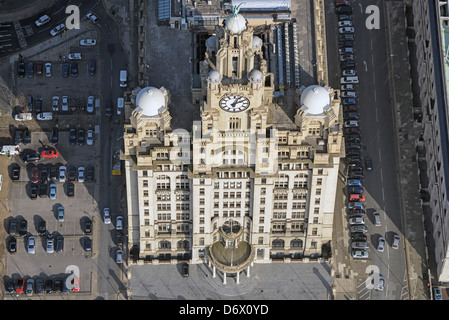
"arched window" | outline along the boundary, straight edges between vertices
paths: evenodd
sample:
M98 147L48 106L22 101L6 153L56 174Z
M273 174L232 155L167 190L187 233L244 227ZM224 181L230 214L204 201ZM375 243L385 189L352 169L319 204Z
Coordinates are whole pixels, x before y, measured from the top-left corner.
M177 242L177 248L180 249L184 249L188 250L190 246L189 247L189 242L186 240L181 240Z
M272 247L275 248L284 248L284 240L280 239L275 239L277 240L273 240L272 243Z
M159 244L159 249L171 249L171 242L167 241L168 240L162 240L164 241L160 241Z
M300 239L293 239L292 241L291 239L290 245L293 249L293 247L296 248L302 248L303 246L303 241Z

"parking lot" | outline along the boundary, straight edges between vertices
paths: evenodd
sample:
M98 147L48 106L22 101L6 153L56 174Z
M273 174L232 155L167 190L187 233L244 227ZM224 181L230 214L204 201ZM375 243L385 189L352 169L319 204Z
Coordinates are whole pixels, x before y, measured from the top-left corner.
M14 167L20 166L20 177L15 181L10 181L5 202L10 215L3 220L3 226L6 232L5 243L7 256L3 283L20 278L42 278L44 282L48 279L65 279L68 275L65 269L72 264L80 269L80 295L92 293L94 283L91 278L96 271L95 259L98 254L100 221L98 207L99 193L98 180L99 168L98 163L100 144L98 131L101 120L101 105L100 84L102 60L98 59L99 50L97 46L80 46L81 39L97 39L96 29L87 27L79 31L56 37L24 52L15 60L12 70L14 74L12 88L19 100L18 106L12 110L12 115L3 118L2 133L9 133L10 141L3 137L5 144L15 144L17 130L23 134L19 145L23 153L12 157L7 169L9 177L3 178L12 178ZM57 151L57 157L51 158L41 157L39 161L24 162L22 155L28 152L41 152L48 149ZM10 222L14 219L27 221L26 235L9 235ZM94 176L81 182L77 181L79 166L94 171ZM33 72L19 76L17 68L20 60L27 66L33 64ZM14 121L13 115L20 112L32 113L33 121ZM35 254L27 253L27 244L30 236L34 236L36 240ZM54 253L47 253L47 234L54 234ZM37 121L37 113L52 112L52 120ZM59 182L59 169L61 165L67 168L65 182ZM32 296L38 299L56 299L61 293L53 293L49 295ZM73 184L73 197L68 190L71 170L75 172ZM40 221L46 222L46 234L42 235L37 234ZM10 253L8 247L12 237L16 240L16 253ZM84 232L86 221L92 221L92 233L88 235ZM54 199L50 198L51 183L56 183L56 195ZM64 206L64 221L58 221L58 209ZM93 112L88 112L88 96L93 96ZM63 95L68 97L68 110L62 110ZM81 59L69 60L68 56L72 53L81 53ZM59 248L56 241L58 236L63 237L63 247ZM91 238L91 249L86 250L86 238ZM88 130L92 130L93 143L88 142ZM36 110L36 101L42 100L41 110ZM30 140L26 141L24 132L30 132ZM16 299L16 295L6 295L5 299ZM92 72L91 60L95 62L95 72ZM58 97L58 104L53 105L54 97ZM70 298L75 294L70 292L66 297ZM68 64L68 69L64 71L64 64ZM33 98L29 106L29 96ZM47 171L47 175L42 176L43 171ZM75 133L74 139L71 135L71 131ZM51 139L54 133L57 139ZM20 298L27 298L24 293ZM38 173L37 178L32 175Z

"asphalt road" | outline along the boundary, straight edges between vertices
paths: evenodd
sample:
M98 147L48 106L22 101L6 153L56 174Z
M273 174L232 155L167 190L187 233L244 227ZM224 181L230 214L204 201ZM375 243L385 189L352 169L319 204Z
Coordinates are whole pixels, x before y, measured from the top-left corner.
M362 139L362 157L371 157L373 161L373 171L365 171L363 184L365 189L367 214L368 240L371 244L369 260L363 261L351 261L355 268L362 269L370 265L378 266L380 273L386 278L385 291L373 291L370 299L384 299L399 300L407 298L406 263L402 240L399 250L392 249L391 245L394 234L402 235L401 213L400 209L397 170L397 160L398 156L395 149L392 107L390 103L390 94L388 60L388 51L389 39L385 30L386 20L382 0L366 2L354 0L352 4L353 8L353 24L355 31L355 48L356 70L359 77L358 94L358 105ZM340 77L338 47L338 33L337 28L328 28L329 81L332 87L340 88ZM366 5L377 5L380 10L380 29L368 30L365 25L365 21L368 16L365 12ZM337 26L337 18L332 1L327 1L326 6L326 23ZM374 210L381 212L382 226L374 227L372 214ZM376 250L380 235L386 239L387 245L383 253Z

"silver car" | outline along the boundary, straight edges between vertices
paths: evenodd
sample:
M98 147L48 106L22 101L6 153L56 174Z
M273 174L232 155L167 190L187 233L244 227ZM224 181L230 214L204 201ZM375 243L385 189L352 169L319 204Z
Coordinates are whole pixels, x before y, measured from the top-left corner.
M384 251L385 243L385 239L386 238L380 237L378 243L377 249L379 252L383 252Z
M116 263L121 264L122 262L122 254L123 254L122 250L118 249L120 250L117 250L116 255Z
M53 253L54 251L54 238L53 234L48 234L47 237L46 248L46 252L49 253Z
M29 236L28 241L27 248L27 252L31 254L35 254L35 244L36 246L35 237L33 236Z
M31 279L31 278L26 281L26 294L27 296L31 296L33 295L34 279Z
M365 250L353 250L352 253L352 257L358 259L364 259L368 258L368 252Z
M393 249L398 249L400 240L401 239L399 235L394 235L392 246Z
M352 249L368 250L369 248L369 243L367 242L361 241L357 241L352 243Z

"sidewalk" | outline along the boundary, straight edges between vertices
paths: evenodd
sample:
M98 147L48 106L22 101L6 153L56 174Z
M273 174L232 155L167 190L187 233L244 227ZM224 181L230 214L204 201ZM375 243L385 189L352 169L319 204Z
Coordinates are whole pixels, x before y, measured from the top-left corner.
M429 293L427 288L428 276L423 219L423 213L418 192L420 187L419 180L419 170L417 161L412 161L416 156L416 142L419 138L421 131L416 129L413 113L413 103L407 41L405 34L406 23L405 10L403 1L386 1L385 10L389 55L389 66L390 72L389 76L390 88L396 136L396 149L399 156L398 170L402 220L408 272L408 291L410 300L429 300ZM397 20L402 23L392 23Z

